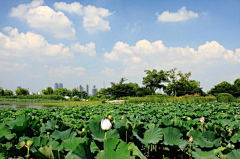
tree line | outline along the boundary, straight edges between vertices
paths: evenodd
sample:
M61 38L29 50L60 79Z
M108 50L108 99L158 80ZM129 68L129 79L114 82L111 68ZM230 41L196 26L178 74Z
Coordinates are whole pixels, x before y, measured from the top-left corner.
M175 68L167 71L162 70L158 71L156 69L150 70L145 70L146 76L144 77L142 82L143 86L141 87L136 83L128 82L130 83L124 83L128 80L122 77L118 83L111 82L111 87L107 88L103 88L98 91L95 96L98 97L109 97L116 98L129 96L136 97L142 97L148 95L154 95L157 89L163 89L164 93L170 96L175 96L194 95L201 95L205 96L206 94L202 89L199 81L194 80L190 79L191 75L191 72L183 73ZM240 97L240 78L237 78L232 85L228 82L224 81L216 85L207 92L209 94L216 95L219 93L228 93L235 97ZM64 88L58 88L57 90L53 90L52 87L48 87L42 90L42 95L57 95L73 97L76 96L82 98L88 98L88 94L84 91L80 93L75 87L71 90ZM28 89L21 88L14 91L16 95L25 95L29 94ZM0 89L0 96L9 96L13 95L13 91Z

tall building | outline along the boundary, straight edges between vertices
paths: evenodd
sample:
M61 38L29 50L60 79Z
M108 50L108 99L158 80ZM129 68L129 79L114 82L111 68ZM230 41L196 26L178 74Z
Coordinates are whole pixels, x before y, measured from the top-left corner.
M61 83L59 83L58 86L58 88L63 88L63 84Z
M85 91L89 96L89 87L87 83L85 86Z
M59 88L58 83L55 83L54 86L54 90L57 90Z
M97 89L94 84L92 90L92 95L95 95L97 91Z
M80 84L79 87L79 92L83 92L83 88Z

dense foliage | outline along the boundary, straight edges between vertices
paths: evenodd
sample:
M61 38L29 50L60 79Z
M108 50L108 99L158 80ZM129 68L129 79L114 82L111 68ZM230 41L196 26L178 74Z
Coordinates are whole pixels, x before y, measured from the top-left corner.
M235 80L233 84L227 83L229 82L224 81L214 86L214 88L213 88L208 92L211 94L213 94L217 96L217 94L222 93L228 93L235 97L239 97L240 95L240 78L239 78Z
M82 158L113 159L120 158L129 159L137 157L142 159L151 158L187 158L190 156L194 158L213 158L225 158L227 159L240 158L240 123L239 104L235 103L228 104L211 102L202 104L196 103L191 104L183 103L163 103L153 104L149 103L117 105L106 105L79 107L75 106L64 109L60 108L42 110L38 109L24 109L20 110L10 109L0 110L0 158L6 158L26 157L35 158ZM111 129L107 131L103 131L100 126L101 120L108 117L113 125Z

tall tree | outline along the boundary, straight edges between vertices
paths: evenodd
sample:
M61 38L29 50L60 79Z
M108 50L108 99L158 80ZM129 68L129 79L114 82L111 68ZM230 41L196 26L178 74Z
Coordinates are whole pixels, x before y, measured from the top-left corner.
M47 88L42 90L42 93L45 95L52 95L53 93L54 92L52 87L47 87Z
M16 90L15 91L16 95L28 95L29 94L28 89L20 88Z
M11 90L5 90L5 95L8 96L13 96L13 91Z
M197 93L203 94L202 88L200 86L200 82L194 80L190 80L191 72L186 73L182 73L180 70L177 74L176 71L178 69L174 68L169 71L167 71L167 74L169 78L169 82L165 90L163 91L169 95L180 96L188 94L192 94Z
M143 81L142 84L144 85L152 91L152 95L156 93L154 92L158 89L161 89L165 87L164 82L168 82L169 81L167 77L167 75L165 71L161 70L159 72L155 69L151 70L153 71L147 70L143 71L146 72L147 76L145 77L143 77Z

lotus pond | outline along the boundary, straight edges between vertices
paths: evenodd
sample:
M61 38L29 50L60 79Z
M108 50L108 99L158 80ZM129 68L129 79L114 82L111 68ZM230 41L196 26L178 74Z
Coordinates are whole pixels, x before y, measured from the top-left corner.
M99 159L130 159L139 158L143 159L150 158L162 158L166 159L179 158L193 158L210 159L225 158L229 159L240 158L240 117L239 110L240 104L236 103L219 103L214 102L210 103L152 103L130 104L107 104L95 106L71 106L67 108L55 108L43 109L29 108L17 110L18 109L0 109L0 158L18 158L51 159L90 159L94 158ZM108 118L112 125L110 129L104 130L101 129L101 120Z

